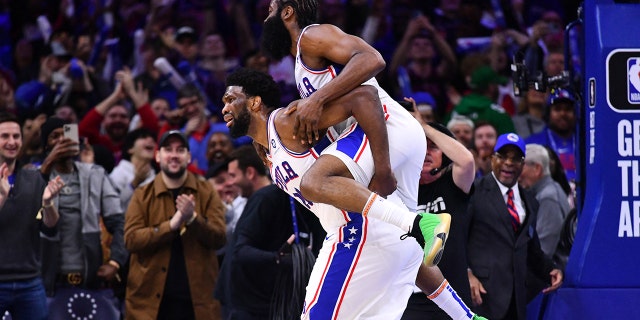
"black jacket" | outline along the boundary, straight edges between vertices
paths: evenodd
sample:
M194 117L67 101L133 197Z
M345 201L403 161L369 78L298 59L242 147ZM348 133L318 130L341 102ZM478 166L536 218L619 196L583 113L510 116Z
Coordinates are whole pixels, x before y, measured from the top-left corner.
M526 319L527 290L526 286L527 270L549 283L549 273L554 267L553 261L546 257L540 247L535 224L537 218L538 204L533 195L521 188L519 190L526 212L526 218L519 228L518 232L514 232L503 196L493 175L488 174L475 183L475 192L471 198L469 209L471 220L467 251L469 266L473 273L480 281L488 293L482 295L483 304L472 308L475 312L491 319L499 319L504 317L508 309L512 296L515 300L518 313L518 319Z

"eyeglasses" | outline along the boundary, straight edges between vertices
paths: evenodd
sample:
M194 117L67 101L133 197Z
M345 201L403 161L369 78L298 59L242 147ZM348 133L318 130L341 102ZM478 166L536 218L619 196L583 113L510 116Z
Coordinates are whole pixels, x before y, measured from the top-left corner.
M494 155L497 160L501 162L505 162L508 160L515 164L521 165L525 162L525 158L523 157L519 157L513 156L509 157L505 155L498 153L494 153Z
M181 104L179 104L179 108L182 109L195 104L199 103L201 101L197 98L195 98L185 103Z

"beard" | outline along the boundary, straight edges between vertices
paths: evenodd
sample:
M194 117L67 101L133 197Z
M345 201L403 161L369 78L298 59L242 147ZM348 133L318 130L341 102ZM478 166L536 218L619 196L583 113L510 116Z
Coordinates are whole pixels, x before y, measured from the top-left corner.
M173 179L177 179L181 178L184 174L186 170L186 166L181 166L177 171L173 172L171 171L167 165L161 165L161 170L168 178Z
M268 19L264 22L261 40L261 46L264 52L273 60L278 61L291 54L292 41L289 32L286 28L282 19L280 18L278 14Z
M251 120L251 118L248 112L245 107L233 120L233 125L229 129L230 134L232 138L238 138L247 135Z
M105 128L105 130L108 136L113 140L118 141L122 141L128 132L128 125L120 123L115 123L108 126L110 127Z

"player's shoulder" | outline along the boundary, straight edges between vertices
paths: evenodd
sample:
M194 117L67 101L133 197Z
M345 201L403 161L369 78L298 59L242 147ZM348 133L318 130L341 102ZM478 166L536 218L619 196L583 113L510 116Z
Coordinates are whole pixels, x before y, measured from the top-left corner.
M290 114L286 114L286 108L281 108L277 114L273 118L273 123L274 129L276 133L281 144L286 148L293 151L297 152L301 152L309 148L301 145L299 140L293 138L294 133L294 129L296 122L297 111L295 111Z
M303 37L301 39L306 40L314 41L330 39L334 38L338 34L343 34L344 32L338 27L334 25L330 24L314 24L316 25L311 25L305 28Z
M294 123L296 114L297 114L297 109L288 115L287 112L294 104L297 100L292 102L286 107L284 107L274 110L275 115L272 117L273 123L277 128L277 132L282 132L287 131L291 129Z

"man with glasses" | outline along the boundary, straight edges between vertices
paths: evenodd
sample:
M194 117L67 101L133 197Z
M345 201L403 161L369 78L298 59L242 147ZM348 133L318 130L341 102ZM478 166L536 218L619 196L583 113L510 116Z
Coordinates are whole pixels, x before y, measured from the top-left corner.
M490 319L526 319L527 291L525 284L528 270L550 285L541 292L546 293L557 289L561 285L563 277L562 271L556 268L554 263L541 249L535 226L539 206L533 195L518 186L518 181L524 165L526 149L523 139L514 133L507 133L498 137L491 160L492 173L486 175L475 183L475 192L470 199L469 212L471 219L467 251L469 267L468 272L472 298L474 306L473 311L484 315Z

